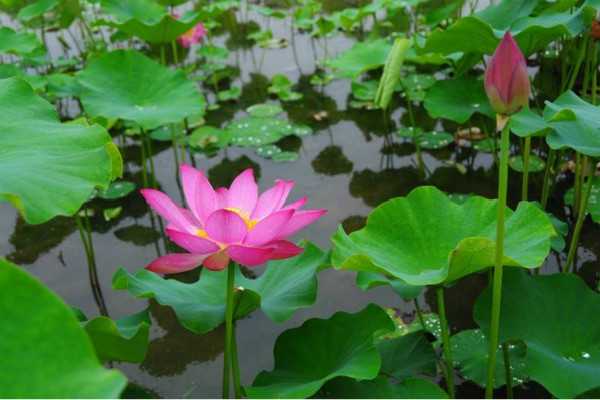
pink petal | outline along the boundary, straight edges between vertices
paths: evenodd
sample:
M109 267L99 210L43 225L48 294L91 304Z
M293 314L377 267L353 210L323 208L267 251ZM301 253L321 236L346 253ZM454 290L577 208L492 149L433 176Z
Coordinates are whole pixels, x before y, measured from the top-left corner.
M225 209L214 211L207 219L205 229L209 238L218 242L226 244L234 243L238 243L242 241L246 235L247 231L247 226L243 219L236 213Z
M306 210L296 211L285 227L277 236L282 239L295 233L310 224L314 222L326 213L327 211L323 209L318 210Z
M291 181L278 180L274 186L262 193L259 197L255 208L252 214L251 219L260 220L272 213L280 208L281 200L284 195L289 192L288 186L295 184ZM284 198L282 202L286 202Z
M219 250L219 246L215 243L211 241L197 236L174 230L167 228L166 231L167 234L170 239L179 246L184 249L191 253L202 254L206 254L213 253Z
M203 265L208 269L217 271L222 270L228 265L229 261L229 257L226 252L223 250L208 257L204 260Z
M301 254L304 250L303 248L298 246L291 242L284 240L278 240L270 243L267 245L273 249L273 253L271 255L271 259L284 259L293 257Z
M157 213L174 226L178 230L195 234L198 228L185 214L167 195L157 190L151 189L143 189L139 191L153 210L154 209Z
M254 178L254 173L252 169L248 168L236 177L230 187L227 196L227 207L234 208L244 211L250 216L252 213L256 205L258 194L258 187Z
M226 188L220 187L222 188L217 188L215 191L217 198L217 209L223 209L228 207L227 203L227 199L228 189Z
M272 253L274 249L268 248L251 247L239 245L232 245L227 248L227 252L232 260L242 265L251 267L263 264L269 260Z
M289 181L283 181L285 185L284 190L281 197L275 207L275 211L281 209L284 205L287 199L295 184L295 182L291 180L287 180Z
M285 210L286 209L290 209L297 210L305 205L308 201L308 197L305 196L294 202L282 208Z
M247 234L244 243L253 246L258 246L271 241L281 232L293 216L295 211L290 209L291 210L281 210L270 215L258 222Z
M147 269L153 272L159 273L170 274L178 273L188 271L200 266L207 256L208 255L196 254L168 254L158 258L145 267Z
M181 165L180 170L181 178L186 202L193 214L200 222L204 223L210 214L217 209L217 196L211 184L202 172L188 165Z

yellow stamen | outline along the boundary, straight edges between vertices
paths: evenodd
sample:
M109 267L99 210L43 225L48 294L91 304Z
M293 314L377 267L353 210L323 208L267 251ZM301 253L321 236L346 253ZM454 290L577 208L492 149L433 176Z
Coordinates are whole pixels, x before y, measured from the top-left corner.
M208 236L208 235L205 230L201 229L199 229L196 231L196 235L199 237L203 238L207 238Z
M224 208L227 210L235 213L242 218L246 225L248 229L248 230L252 230L258 222L258 220L256 220L250 219L250 217L249 213L245 212L245 211L238 208Z

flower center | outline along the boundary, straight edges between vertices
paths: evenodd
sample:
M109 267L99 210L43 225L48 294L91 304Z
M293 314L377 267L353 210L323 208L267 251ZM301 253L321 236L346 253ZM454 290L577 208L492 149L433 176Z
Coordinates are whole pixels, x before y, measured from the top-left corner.
M248 230L252 230L258 222L258 220L255 220L251 219L249 214L245 211L238 208L224 208L227 210L235 213L242 218L246 225L248 229Z

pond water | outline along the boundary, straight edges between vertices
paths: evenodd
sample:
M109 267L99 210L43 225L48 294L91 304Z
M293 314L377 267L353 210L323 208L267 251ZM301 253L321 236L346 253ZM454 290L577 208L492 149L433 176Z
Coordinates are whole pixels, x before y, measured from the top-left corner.
M324 249L330 248L329 238L341 222L347 231L359 228L372 208L393 197L405 195L418 185L434 185L449 193L496 196L496 169L491 154L456 145L443 150L424 151L425 177L417 169L414 145L402 142L393 132L406 122L406 109L399 104L386 118L381 111L350 108L350 80L335 80L322 90L310 85L309 79L325 55L325 47L306 34L294 32L288 20L268 20L260 15L238 13L235 18L252 20L263 26L269 24L275 37L287 39L289 45L278 50L244 46L242 24L234 25L236 36L226 29L214 42L228 45L231 51L229 62L241 71L235 82L242 87L242 95L238 102L223 103L219 109L208 111L206 118L208 125L220 126L240 115L247 106L268 101L279 102L266 92L271 78L276 73L286 74L304 96L300 101L281 103L291 121L312 126L314 134L300 138L288 137L281 144L282 148L298 151L297 161L277 163L260 157L252 150L232 147L211 158L194 154L194 165L207 172L212 181L219 186L229 183L238 172L249 166L254 167L261 189L268 188L277 177L297 181L291 198L308 195L311 206L330 210L326 216L297 236L309 239ZM92 217L93 241L101 286L110 317L118 318L141 310L149 305L152 319L151 340L146 360L140 364L118 364L132 382L161 397L216 397L220 396L224 329L220 328L206 335L194 335L180 326L171 310L152 301L133 299L127 292L111 290L111 278L119 267L136 272L164 251L164 244L141 196L135 193L119 203L124 209L119 218L106 223L100 214ZM27 268L72 305L81 308L87 316L98 315L98 309L91 292L85 255L74 219L60 217L42 225L28 226L8 204L0 203L0 255ZM413 319L413 305L402 301L387 286L363 292L354 285L355 273L328 270L320 272L318 298L314 306L298 311L287 323L275 324L259 311L237 323L238 345L243 384L250 384L258 372L273 367L273 346L278 334L312 317L327 317L339 310L358 311L371 302L398 309L403 318ZM471 314L473 302L487 283L487 274L479 274L464 280L447 291L448 321L453 329L475 327ZM592 238L600 232L589 222L584 228L577 263L579 274L592 286L596 286L600 269L600 244ZM171 147L165 143L153 142L156 177L161 189L176 199L182 198L175 179L176 165ZM138 140L127 138L121 146L125 160L125 179L141 183L139 160L140 149ZM357 37L338 35L328 40L326 51L332 56L350 48ZM566 254L551 255L541 272L555 272L566 259ZM541 174L532 174L530 198L540 199ZM459 387L459 395L480 397L483 392L473 385L465 383ZM419 300L424 308L435 310L434 293L425 292ZM520 194L520 175L511 173L509 193ZM572 183L562 178L553 194L557 200ZM548 396L542 388L531 382L527 396ZM432 125L424 110L416 108L417 124ZM569 219L557 201L550 201L552 211L562 219ZM213 104L214 94L210 88L202 88L205 95ZM197 278L197 272L180 276L188 282ZM445 131L454 132L457 126L445 126ZM518 201L516 197L508 200L513 205Z

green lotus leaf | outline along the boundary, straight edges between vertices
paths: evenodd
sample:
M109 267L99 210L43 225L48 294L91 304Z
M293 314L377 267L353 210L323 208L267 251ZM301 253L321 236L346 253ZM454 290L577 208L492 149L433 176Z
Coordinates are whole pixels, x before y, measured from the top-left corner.
M383 340L377 344L377 347L382 359L382 363L380 373L388 377L392 377L399 380L423 374L431 376L435 376L437 359L436 354L432 345L423 333L423 331L416 331L402 336L387 340Z
M590 194L587 207L587 211L590 215L593 221L600 224L600 177L594 177ZM574 202L574 188L570 188L564 195L564 201L566 205L573 206Z
M546 137L546 141L549 146L554 149L570 148L583 154L594 157L600 156L600 107L591 104L578 97L575 93L568 91L562 95L553 102L547 102L544 112L544 117L548 123L553 129Z
M454 137L451 133L436 131L432 131L419 134L414 141L418 142L419 146L424 149L440 149L448 146L454 143Z
M19 10L17 17L20 21L27 22L35 18L39 17L55 8L59 4L60 0L38 0L26 6Z
M121 174L122 166L121 156L105 129L98 125L86 126L78 124L60 124L54 106L34 94L32 88L25 82L17 78L0 80L0 108L12 118L5 118L0 121L0 135L3 145L3 151L0 157L0 169L5 172L0 179L0 199L11 202L23 215L27 222L36 224L44 222L58 215L73 215L90 196L95 187L107 188L112 179Z
M527 347L525 374L542 385L556 398L572 398L591 389L598 387L598 375L600 371L600 325L598 318L600 311L600 295L588 288L581 278L573 274L559 274L543 276L530 276L523 271L507 268L504 274L502 290L502 302L500 322L500 341L524 341ZM474 310L474 319L486 335L490 327L491 291L489 286L477 300Z
M37 92L43 92L48 82L49 76L38 75L34 74L32 75L25 72L13 64L0 64L0 79L15 77L19 78L25 81Z
M487 380L487 372L489 345L486 336L478 329L462 331L452 336L450 341L452 350L453 360L458 366L460 372L463 377L476 383L480 386L485 387ZM512 377L512 385L517 386L523 383L526 379L525 370L526 346L520 342L508 344ZM503 354L501 346L497 352L496 361L495 389L506 385L506 378Z
M394 291L397 294L404 300L412 300L418 297L423 290L423 286L418 286L410 285L400 279L392 278L381 274L361 271L357 273L356 281L356 285L363 290L368 290L372 288L384 285L389 285Z
M93 117L116 118L135 122L147 130L171 123L179 123L185 118L201 113L205 106L204 100L194 84L186 78L183 72L169 69L150 59L138 52L119 50L105 54L94 60L77 76L82 88L81 98L85 111Z
M458 78L438 81L430 88L425 97L424 104L429 114L433 118L445 118L460 123L464 123L475 113L479 113L491 117L495 115L491 108L483 87L483 83L481 80L463 76Z
M138 37L147 42L155 44L169 43L175 40L180 36L190 30L200 19L200 15L192 12L186 13L179 18L176 18L167 12L166 8L151 0L101 0L101 5L104 11L115 18L115 22L108 22L108 24L130 35Z
M356 379L372 379L377 376L381 363L381 358L374 344L374 336L379 333L393 331L394 324L387 314L377 306L372 304L356 314L338 312L328 319L311 319L303 323L300 327L288 330L278 337L274 348L275 364L273 371L263 371L256 378L252 386L244 388L249 398L303 398L313 396L328 381L337 377L348 377Z
M275 104L263 103L265 104L256 104L247 108L246 111L250 116L266 118L270 117L274 117L282 113L283 109L279 105Z
M571 13L548 10L532 17L531 13L537 2L528 0L507 0L495 6L489 7L478 14L461 18L445 30L435 30L428 38L420 53L436 53L447 55L454 53L475 54L492 54L497 46L503 33L508 30L513 34L520 48L526 56L547 48L550 43L562 37L574 37L587 29L591 20L592 9L584 5Z
M348 378L337 378L327 383L322 392L324 398L346 398L350 399L355 398L360 399L379 398L402 399L434 399L436 398L445 399L449 396L438 386L430 381L424 379L414 378L406 379L397 384L390 383L390 379L380 376L373 380L362 380L360 381Z
M435 84L436 80L435 76L428 74L411 74L406 76L401 79L401 85L407 98L413 101L422 101L425 99L426 93L429 88Z
M302 136L312 132L309 128L308 133L304 126L296 125L286 120L270 117L261 117L247 116L230 122L225 128L231 136L231 143L243 147L258 147L274 143L278 141L285 136L294 135Z
M93 344L99 358L103 361L122 361L136 363L142 362L144 360L148 346L150 320L147 309L143 311L120 319L116 321L104 316L97 317L91 320L83 322L83 325Z
M106 200L113 200L122 198L128 195L136 189L135 183L128 181L118 181L111 183L106 190L99 191L98 196L99 197Z
M192 148L204 149L212 147L219 149L227 146L231 140L231 135L230 131L216 128L211 126L206 125L196 128L188 138L188 143Z
M388 54L392 46L386 39L377 39L369 41L357 43L350 49L334 59L327 62L328 66L333 69L338 77L350 78L354 78L366 71L378 68L385 64Z
M235 281L238 305L236 309L236 318L241 318L260 307L267 316L278 323L289 318L298 309L310 306L316 299L317 280L316 275L319 269L326 261L326 254L317 247L308 242L302 255L293 258L269 262L266 270L260 277L254 280L245 278L238 269ZM172 279L165 279L145 269L131 275L121 268L113 278L113 288L118 289L127 289L132 296L146 298L155 298L158 303L172 307L182 325L196 333L205 333L224 323L226 272L203 270L198 281L193 283L185 283Z
M56 73L47 76L47 90L48 94L61 98L66 97L79 97L81 89L79 84L74 76L61 73Z
M544 171L545 167L545 161L541 159L541 158L534 154L529 154L529 160L528 169L529 173L534 173ZM519 156L515 156L510 158L509 162L509 166L514 170L518 172L523 172L523 158L520 154Z
M42 44L35 34L26 32L16 32L12 29L7 27L0 27L0 54L6 53L19 55L23 55L31 53L36 50L37 50L43 46Z
M119 370L103 368L85 331L80 325L71 308L38 280L21 268L5 260L0 259L0 311L3 322L0 326L0 350L2 354L0 361L0 397L5 398L117 398L125 387L127 380Z
M379 273L401 279L412 285L422 285L447 284L469 274L477 272L494 264L497 201L473 195L462 204L456 204L445 194L436 188L424 186L415 189L407 196L389 200L372 211L364 228L347 235L341 226L333 237L332 265L337 268ZM556 233L548 216L533 203L521 202L516 211L506 210L506 234L504 246L504 265L534 268L541 266L549 251L551 239Z
M511 132L521 137L540 136L544 136L552 129L544 119L544 118L528 108L526 108L511 116L509 121L511 130Z
M256 151L257 155L261 156L261 157L269 159L276 155L281 153L282 151L278 146L274 145L267 145L256 148Z

